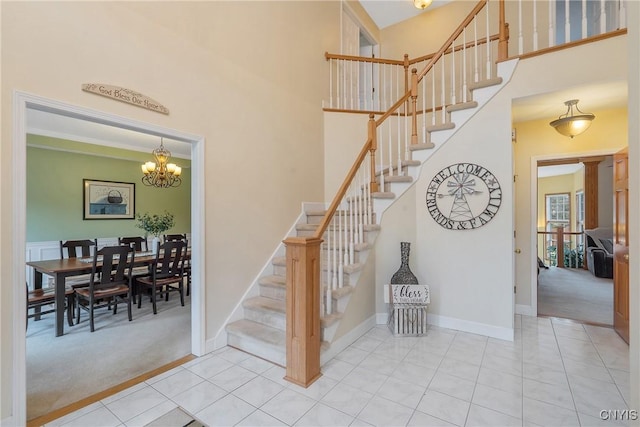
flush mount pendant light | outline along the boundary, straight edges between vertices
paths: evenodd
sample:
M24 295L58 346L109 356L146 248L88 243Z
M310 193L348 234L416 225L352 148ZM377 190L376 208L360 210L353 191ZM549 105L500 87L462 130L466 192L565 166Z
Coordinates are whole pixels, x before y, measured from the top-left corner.
M419 9L426 9L432 2L432 0L414 0L414 6Z
M577 106L579 100L575 99L573 100L569 100L564 103L567 107L567 112L554 121L550 122L550 125L559 133L565 136L573 137L582 133L587 130L591 123L595 119L595 115L590 113L585 113L579 110ZM578 114L574 114L574 107L577 112Z
M178 187L181 183L181 167L180 167L173 163L168 163L171 156L170 151L164 148L162 137L160 147L153 150L152 154L154 155L156 162L149 161L141 166L144 176L141 178L144 185L161 188Z

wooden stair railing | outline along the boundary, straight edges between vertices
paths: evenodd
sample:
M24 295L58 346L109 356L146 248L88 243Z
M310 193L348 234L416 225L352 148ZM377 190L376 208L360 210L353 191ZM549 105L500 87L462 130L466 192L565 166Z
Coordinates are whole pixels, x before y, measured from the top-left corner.
M362 243L364 229L374 221L372 198L394 198L393 194L385 191L383 170L388 169L392 175L396 162L400 173L402 158L408 156L409 150L400 148L401 125L396 126L398 151L394 152L390 144L384 147L388 152L388 164L379 163L381 184L376 181L376 151L381 147L379 137L383 125L392 118L411 117L411 144L417 144L417 112L416 104L419 97L425 99L426 87L420 95L418 88L419 83L431 72L448 51L454 53L466 47L466 28L487 5L486 34L489 34L489 21L488 0L480 0L471 12L452 34L419 74L412 69L411 79L405 77L407 88L402 96L376 120L374 114L370 113L368 125L368 137L312 237L294 237L283 240L286 247L286 317L287 362L285 379L306 388L320 376L320 320L321 312L331 313L331 292L341 286L342 261L347 265L355 244ZM338 253L333 252L333 261L338 260L336 265L328 264L323 270L321 255L321 246L325 233L328 240L338 241ZM408 123L405 119L404 140L409 140ZM442 98L444 99L446 80L442 74ZM503 0L499 0L501 9L500 16L504 17ZM465 36L462 42L454 43L464 31ZM326 290L321 282L324 270ZM508 32L501 29L500 34L505 38ZM436 77L432 77L432 88L435 87ZM492 56L487 46L487 60ZM474 46L477 51L478 41L477 37ZM502 19L498 25L506 26ZM409 61L406 56L403 66ZM445 108L441 108L444 118ZM423 108L422 116L427 116ZM391 134L391 126L386 130Z

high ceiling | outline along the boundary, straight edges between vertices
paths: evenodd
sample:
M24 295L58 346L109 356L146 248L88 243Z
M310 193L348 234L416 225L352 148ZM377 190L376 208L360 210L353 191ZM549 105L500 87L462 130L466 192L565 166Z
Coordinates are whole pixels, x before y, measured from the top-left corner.
M531 120L553 120L566 112L564 101L577 98L581 100L578 106L584 113L613 108L621 108L627 105L627 82L608 82L582 87L572 87L562 91L513 100L512 119L514 123ZM28 132L48 136L122 148L129 148L137 151L150 152L159 145L159 137L110 126L93 123L40 111L30 110L27 122ZM463 0L436 0L424 11L414 8L412 0L359 0L363 7L381 29L429 11L453 1L465 1ZM165 145L175 157L190 158L190 144L165 139Z
M381 29L400 22L417 16L422 13L429 11L453 1L454 0L434 0L432 4L425 10L417 9L413 4L413 0L360 0L360 3L375 23Z

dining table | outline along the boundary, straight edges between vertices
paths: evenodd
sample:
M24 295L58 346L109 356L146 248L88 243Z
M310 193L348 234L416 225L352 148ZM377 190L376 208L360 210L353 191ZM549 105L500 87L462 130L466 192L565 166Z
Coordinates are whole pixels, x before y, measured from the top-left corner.
M42 283L43 275L53 276L55 283L55 337L62 336L64 332L65 295L66 281L67 277L77 276L92 273L93 257L78 257L76 258L69 258L33 261L28 261L26 264L34 269L34 289L42 288ZM135 255L134 262L134 266L143 266L152 264L156 261L157 255L151 252L140 252ZM190 257L190 249L187 252L187 258ZM102 265L98 260L97 266Z

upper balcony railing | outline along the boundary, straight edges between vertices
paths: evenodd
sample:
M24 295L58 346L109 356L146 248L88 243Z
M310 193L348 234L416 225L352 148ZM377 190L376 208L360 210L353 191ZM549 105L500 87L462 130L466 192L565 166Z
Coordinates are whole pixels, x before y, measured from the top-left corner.
M526 57L545 53L551 50L560 49L626 32L626 0L518 0L504 2L505 25L506 38L511 40L504 58ZM406 55L401 59L370 58L325 53L329 68L329 94L323 106L326 110L346 111L381 114L388 109L409 89L411 68L422 69L433 56L433 54L411 59ZM452 50L445 52L446 59L442 64L445 74L451 73L456 62L466 61L471 66L465 67L467 75L456 76L461 81L478 81L488 79L498 54L497 45L492 43L501 36L497 33L491 34L490 28L495 28L500 19L499 8L494 6L480 19L474 20L473 25L465 29L462 40ZM451 96L451 101L465 102L466 91L461 87L456 96ZM422 109L442 108L441 99L437 97L434 105L426 106Z

